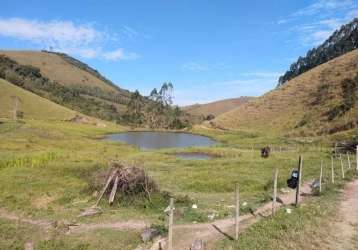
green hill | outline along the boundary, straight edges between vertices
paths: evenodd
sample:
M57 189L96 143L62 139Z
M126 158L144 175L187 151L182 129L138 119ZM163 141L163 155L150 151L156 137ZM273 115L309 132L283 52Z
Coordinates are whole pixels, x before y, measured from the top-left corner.
M23 112L24 118L29 119L52 120L66 120L71 118L75 116L76 112L61 106L48 100L23 89L12 84L0 78L0 118L10 118L13 107L13 102L12 97L15 96L19 98L19 111Z
M358 69L358 49L334 59L312 69L287 82L282 86L263 95L231 111L218 116L210 125L217 127L236 130L256 130L264 132L269 132L301 136L302 135L310 135L333 134L342 131L346 131L358 127L358 79L357 75Z

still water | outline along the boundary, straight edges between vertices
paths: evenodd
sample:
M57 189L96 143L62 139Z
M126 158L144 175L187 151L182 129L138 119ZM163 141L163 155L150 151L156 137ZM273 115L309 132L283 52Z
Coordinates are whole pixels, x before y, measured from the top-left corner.
M151 149L174 148L192 147L195 146L201 147L210 146L216 144L216 141L208 137L186 133L180 132L142 132L137 131L133 132L126 132L117 134L113 134L106 137L108 139L114 141L119 141L124 142L128 144L135 145L142 149Z

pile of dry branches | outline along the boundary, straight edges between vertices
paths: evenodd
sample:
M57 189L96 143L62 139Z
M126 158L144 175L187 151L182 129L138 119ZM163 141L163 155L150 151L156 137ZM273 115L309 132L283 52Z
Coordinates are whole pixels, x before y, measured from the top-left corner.
M136 195L144 193L149 200L151 192L157 191L157 186L153 180L146 174L144 170L133 166L126 166L120 163L116 162L112 162L108 177L106 182L97 200L96 205L97 206L104 195L104 194L109 193L109 204L112 204L117 193L120 192L125 195Z

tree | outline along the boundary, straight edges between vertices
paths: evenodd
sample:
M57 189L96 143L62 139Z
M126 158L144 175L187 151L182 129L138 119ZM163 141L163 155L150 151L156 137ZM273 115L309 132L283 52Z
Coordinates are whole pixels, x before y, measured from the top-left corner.
M183 113L178 106L174 107L172 106L173 100L173 90L174 88L172 82L164 82L158 92L157 88L155 88L151 91L149 96L147 98L147 102L144 102L145 99L140 95L138 91L133 93L127 106L127 111L126 115L127 121L131 122L134 125L146 125L153 129L179 129L189 125L189 120L183 120Z
M160 101L164 106L168 106L172 105L173 101L172 102L173 97L172 94L173 90L173 86L171 82L164 82L159 92L160 100Z
M148 98L153 101L147 106L146 112L146 120L148 124L151 128L168 128L171 122L172 110L171 103L172 105L172 98L173 86L171 82L166 82L161 85L159 92L155 87L151 92Z
M143 99L138 90L136 90L131 96L130 100L127 106L127 110L126 115L131 123L140 124L144 123L143 122L143 108L144 106Z
M155 87L151 92L149 98L151 100L155 102L159 101L158 100L159 95L157 90Z

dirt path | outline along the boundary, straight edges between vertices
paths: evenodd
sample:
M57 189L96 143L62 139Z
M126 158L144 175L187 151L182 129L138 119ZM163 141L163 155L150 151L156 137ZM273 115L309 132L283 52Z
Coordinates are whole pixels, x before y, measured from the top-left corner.
M174 231L175 237L173 242L175 247L174 249L188 249L192 242L196 239L202 239L206 244L207 249L209 249L212 243L221 238L225 237L225 234L230 237L234 222L234 218L226 218L228 219L217 220L210 223L190 224L174 225ZM144 221L136 221L132 220L132 221L104 223L99 223L67 224L63 224L68 227L66 234L82 233L94 230L101 229L126 230L130 229L139 231L142 230L148 226ZM50 221L33 219L21 217L0 208L0 218L16 221L22 223L38 226L47 234L52 229L56 229L56 223ZM268 202L255 211L255 215L249 214L240 216L240 229L243 230L261 218L261 216L268 216L271 212L272 202ZM291 191L291 192L278 196L282 200L283 204L290 204L294 202L295 196L295 192ZM311 190L309 182L302 185L302 194L309 194ZM278 207L281 203L277 203Z
M336 236L334 242L331 243L332 249L356 249L356 245L352 240L353 237L358 235L358 180L346 184L344 191L344 196L339 208L338 219L334 223L332 227ZM206 249L212 249L215 242L226 237L233 237L234 219L229 217L228 219L217 220L210 223L190 224L174 225L174 249L188 249L195 239L200 239L204 241L206 245ZM67 234L83 233L89 231L100 229L127 230L129 229L136 230L142 230L148 226L144 221L133 221L105 223L92 223L72 225L68 225L68 229ZM0 208L0 217L5 219L27 224L38 226L47 234L55 227L56 223L45 220L38 220L19 216ZM242 231L263 217L270 215L272 206L272 202L268 202L255 211L255 215L247 214L240 217L240 231ZM285 205L292 204L295 199L295 192L293 191L278 196ZM310 183L309 181L302 186L302 198L311 192Z
M349 183L345 185L343 199L341 203L338 216L338 220L334 223L333 227L335 234L335 239L332 243L332 249L357 249L357 243L352 242L352 238L356 235L358 235L358 180Z
M224 237L226 233L230 237L234 222L234 218L229 218L227 219L217 220L210 223L190 224L183 224L174 226L175 237L174 242L175 249L187 249L195 239L203 239L208 250L214 241ZM126 230L142 230L149 225L143 221L138 221L132 220L132 221L105 223L96 223L70 224L66 225L68 229L65 234L70 234L81 233L94 230L101 229ZM50 221L27 218L19 216L0 208L0 218L2 218L15 221L19 223L23 223L38 226L45 232L44 238L47 238L51 229L55 229L56 223ZM268 202L255 211L255 215L251 214L240 216L240 229L242 230L255 222L262 217L259 215L266 216L270 214L272 206L272 202ZM283 201L283 204L290 204L294 202L295 196L295 192L291 191L291 192L278 197ZM302 186L302 193L310 193L310 187L308 182Z
M233 237L234 222L234 218L227 218L229 219L217 220L210 223L194 224L176 225L173 229L173 233L175 236L173 242L174 249L182 250L183 249L188 249L195 239L200 239L204 241L206 249L212 249L214 242L221 239L225 237ZM240 216L240 232L246 228L254 223L264 216L265 217L271 214L272 206L272 202L268 202L255 211L255 215L249 214ZM285 194L279 195L279 197L282 201L284 205L292 204L295 200L295 191L291 191ZM311 193L311 188L309 184L313 182L306 182L302 187L302 193L301 200L306 195ZM282 204L277 203L278 206Z
M1 218L26 224L37 226L42 229L45 233L49 233L50 229L55 229L59 223L63 223L68 229L65 234L80 233L100 229L104 229L125 230L129 229L136 230L141 230L149 226L145 222L141 221L136 221L132 220L123 222L103 223L93 223L73 224L65 222L59 222L27 218L16 215L3 209L0 209L0 218Z
M68 234L75 233L81 233L94 230L103 229L124 230L142 230L149 226L151 226L142 221L137 221L131 220L129 221L122 222L104 223L99 223L83 224L79 224L75 226L69 226L69 231L67 232Z
M29 218L21 217L5 210L0 208L0 218L15 221L21 223L28 224L40 227L42 229L46 232L47 232L53 227L51 222L50 221L42 220L38 220Z

